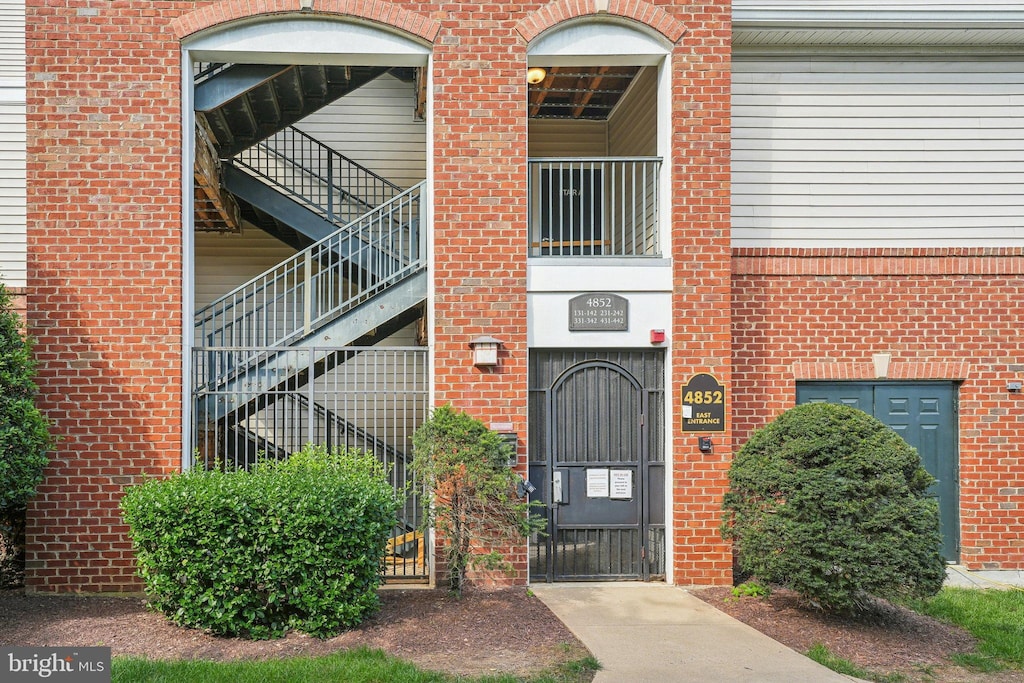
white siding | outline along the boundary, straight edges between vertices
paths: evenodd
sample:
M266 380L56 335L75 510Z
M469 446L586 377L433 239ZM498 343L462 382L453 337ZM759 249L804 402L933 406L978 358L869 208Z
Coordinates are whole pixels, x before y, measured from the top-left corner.
M293 249L261 230L247 224L241 234L195 233L195 304L197 310L295 254Z
M634 80L626 94L614 110L609 122L610 156L657 156L657 67L645 67Z
M0 0L0 83L7 81L20 82L22 89L24 86L26 57L25 52L25 13L24 0Z
M23 0L0 0L0 278L7 286L22 287L26 286L26 183L25 54L25 13Z
M414 119L416 97L415 86L385 74L303 120L296 127L381 176L406 189L426 178L426 123Z
M945 0L862 0L858 1L848 0L733 0L732 6L734 11L765 10L847 10L872 12L890 10L915 10L936 12L953 11L965 13L987 11L1012 11L1021 9L1020 0L987 0L983 1Z
M733 245L737 247L1024 246L1024 72L1024 62L1010 59L883 60L810 57L799 59L735 59L733 69L733 150L732 155Z
M551 119L529 120L528 137L528 157L599 157L608 155L608 131L606 122L600 121Z

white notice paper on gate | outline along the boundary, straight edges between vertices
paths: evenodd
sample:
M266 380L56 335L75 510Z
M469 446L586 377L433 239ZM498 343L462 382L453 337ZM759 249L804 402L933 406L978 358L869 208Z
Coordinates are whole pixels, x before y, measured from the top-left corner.
M614 499L628 499L632 498L632 470L610 470L610 497Z
M599 468L601 469L586 469L586 483L587 497L596 498L605 498L609 497L609 469Z

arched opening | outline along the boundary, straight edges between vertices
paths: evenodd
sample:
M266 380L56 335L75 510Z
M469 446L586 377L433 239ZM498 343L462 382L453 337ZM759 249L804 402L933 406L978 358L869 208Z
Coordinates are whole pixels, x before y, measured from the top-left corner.
M530 256L659 256L665 251L660 218L665 186L661 161L668 146L665 72L670 46L663 37L632 22L581 18L547 31L531 43L529 51L528 98L530 175Z
M191 324L186 323L188 432L184 457L186 467L244 468L262 457L283 458L311 442L373 451L389 468L395 488L416 487L408 468L412 433L427 411L428 360L420 329L427 298L427 265L429 125L427 111L430 45L403 33L369 22L298 14L235 22L197 34L183 43L184 167L193 180L183 200ZM427 579L416 496L410 496L389 548L388 573L392 578Z

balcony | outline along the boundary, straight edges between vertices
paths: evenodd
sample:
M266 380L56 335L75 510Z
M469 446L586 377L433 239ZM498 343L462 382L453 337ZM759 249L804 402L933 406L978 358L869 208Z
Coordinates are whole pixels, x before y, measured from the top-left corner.
M528 190L529 194L529 257L535 257L658 257L662 256L659 238L659 178L661 159L653 157L602 157L598 158L534 158L529 160Z

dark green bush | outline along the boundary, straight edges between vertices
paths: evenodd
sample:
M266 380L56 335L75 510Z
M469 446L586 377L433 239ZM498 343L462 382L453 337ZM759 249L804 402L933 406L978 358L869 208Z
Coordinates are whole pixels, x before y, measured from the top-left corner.
M896 432L864 412L845 406L817 403L794 407L754 434L740 450L729 471L730 489L724 500L723 536L734 540L739 568L762 581L787 586L822 608L858 612L868 604L868 595L885 598L933 596L941 587L946 570L941 557L937 502L925 493L934 480L921 466L919 456Z
M395 524L399 501L382 467L371 454L309 446L284 461L262 463L252 472L193 471L129 488L122 501L125 519L130 526L141 575L152 605L179 625L205 629L217 635L240 635L252 638L276 637L293 628L323 638L357 624L377 609L385 545Z
M43 478L43 470L48 461L46 455L51 445L47 421L35 405L37 388L34 382L35 370L29 343L22 335L20 320L13 309L11 298L5 287L0 283L0 587L21 584L23 571L25 507Z
M34 382L35 368L28 343L22 335L20 322L13 309L10 296L5 287L0 283L0 511L7 512L22 509L33 495L42 479L42 471L48 461L46 455L51 443L45 419L34 404L37 388Z

